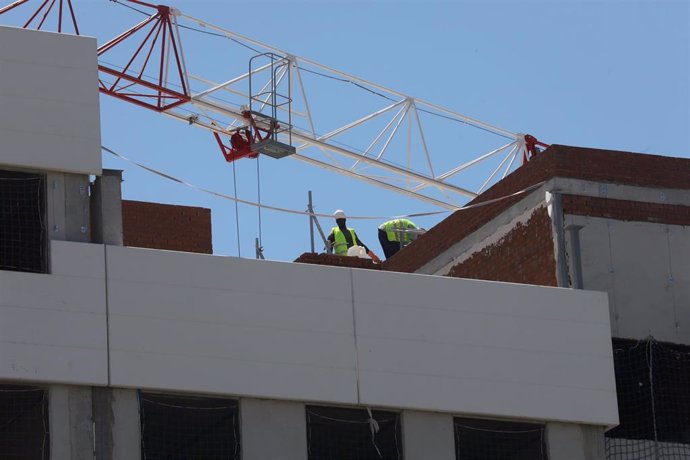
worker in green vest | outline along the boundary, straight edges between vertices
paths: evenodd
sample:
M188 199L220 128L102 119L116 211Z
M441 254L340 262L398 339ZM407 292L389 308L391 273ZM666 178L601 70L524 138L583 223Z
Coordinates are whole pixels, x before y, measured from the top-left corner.
M368 254L370 252L366 245L363 244L356 234L355 230L346 226L346 216L344 210L336 210L334 214L337 226L333 227L328 237L329 245L329 252L333 252L338 255L347 255L348 249L353 246L356 245L364 247L364 248Z
M421 230L410 219L400 218L385 222L378 227L378 237L386 258L390 258L402 248L418 237L417 230Z

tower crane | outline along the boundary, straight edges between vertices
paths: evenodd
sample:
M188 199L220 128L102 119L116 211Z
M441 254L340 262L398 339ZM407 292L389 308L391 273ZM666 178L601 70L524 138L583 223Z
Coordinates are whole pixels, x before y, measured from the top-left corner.
M209 131L227 162L264 155L276 158L287 157L448 209L458 208L461 202L475 197L493 183L549 146L530 135L516 133L470 117L442 106L350 74L186 14L175 8L139 0L110 0L141 16L140 22L98 47L99 92ZM58 33L80 33L72 0L18 0L0 9L0 15L17 14L23 8L27 17L22 27L40 29L56 23ZM250 53L242 72L219 65L215 77L199 74L194 56L186 46L192 33L193 45L207 47L200 39L214 40L226 56L233 56L227 49L235 47L235 56ZM330 106L356 107L357 116L347 122L330 120L315 108L322 99ZM351 98L342 90L320 91L310 79L344 86L361 94ZM454 139L457 152L440 151L431 144L440 135ZM475 183L477 173L487 174L486 164L499 162L479 184ZM477 134L476 139L463 143L470 132ZM436 128L433 123L445 123L452 128ZM467 181L468 173L474 175L473 181ZM368 106L358 103L366 97Z

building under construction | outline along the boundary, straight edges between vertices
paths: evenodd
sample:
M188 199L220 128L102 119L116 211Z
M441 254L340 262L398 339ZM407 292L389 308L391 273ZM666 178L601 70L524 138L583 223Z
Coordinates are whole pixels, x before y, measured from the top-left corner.
M33 459L409 459L690 459L690 270L690 160L684 159L553 145L542 152L527 144L533 157L379 266L358 258L306 252L291 263L213 256L209 209L121 200L122 172L102 169L99 120L97 47L94 39L0 26L0 43L22 43L21 47L0 47L0 107L0 163L0 458Z

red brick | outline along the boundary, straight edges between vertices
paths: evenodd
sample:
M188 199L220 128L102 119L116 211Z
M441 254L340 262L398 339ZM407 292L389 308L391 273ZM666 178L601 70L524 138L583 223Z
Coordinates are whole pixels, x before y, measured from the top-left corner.
M678 158L604 150L553 145L546 150L496 184L468 204L475 204L496 198L503 197L553 177L573 178L619 184L661 188L690 189L690 159ZM491 220L503 211L522 199L526 195L521 195L502 200L485 206L464 210L459 210L447 218L383 264L385 270L413 272Z
M303 263L307 263L319 265L326 265L354 268L358 268L380 270L381 266L373 263L372 259L367 259L355 257L344 256L322 253L320 254L307 252L299 256L294 262Z
M125 246L212 254L212 240L211 213L210 209L204 208L173 205L135 201L123 200L122 204L123 216L123 237Z

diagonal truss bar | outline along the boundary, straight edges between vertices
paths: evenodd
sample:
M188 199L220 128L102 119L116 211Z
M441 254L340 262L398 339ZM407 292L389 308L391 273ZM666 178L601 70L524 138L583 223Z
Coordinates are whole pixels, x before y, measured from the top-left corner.
M179 32L172 10L164 5L155 6L136 0L127 0L143 6L155 8L156 12L127 31L99 47L97 53L99 58L117 46L121 46L125 41L130 42L137 33L149 27L144 39L136 48L133 55L122 69L116 69L109 65L99 64L98 69L101 74L99 91L137 105L160 112L191 101L186 70L182 50L178 45ZM168 78L171 67L181 87L179 91L172 88ZM133 71L132 67L142 52L144 57L138 71ZM155 77L145 76L150 63L155 69ZM106 86L104 75L115 77L113 83ZM156 51L159 55L154 59ZM120 82L126 82L123 87Z
M512 148L506 157L500 162L498 166L493 172L486 180L479 189L477 193L481 193L485 188L502 168L503 166L514 154L517 149L517 146Z
M435 178L435 175L428 148L427 145L424 133L417 108L413 102L412 106L413 112L415 116L419 132L420 137L429 168L431 176Z
M292 55L281 49L250 38L241 34L223 28L186 14L180 13L179 17L183 17L203 27L208 28L232 38L235 38L283 55L291 55L296 60L320 69L360 83L375 89L386 92L397 97L411 100L418 104L456 118L467 124L478 127L502 136L513 139L517 138L517 134L461 114L438 105L421 99L412 97L402 92L385 87L356 76L338 70L303 57Z
M464 164L459 166L436 177L437 180L445 180L459 173L464 170L481 162L493 156L511 146L517 145L516 142L510 142L498 148ZM421 184L413 189L416 191L421 190L429 185L426 184Z
M35 28L30 25L43 13L38 23L35 27L36 30L41 30L46 20L57 3L57 33L63 33L63 16L68 9L74 33L78 35L80 34L71 0L39 0L42 2L38 7L24 24L21 28ZM29 2L31 0L18 0L0 9L0 15L1 15Z
M295 139L309 144L315 147L324 149L351 159L358 159L370 165L397 175L425 183L431 181L433 186L444 189L450 192L471 198L475 198L476 194L466 189L450 184L440 182L416 172L369 157L364 157L360 154L351 151L344 148L326 143L313 138L309 133L299 130L293 130L292 135ZM212 111L219 111L224 114L229 115L236 119L242 119L242 114L238 111L233 110L226 107L220 107L212 102L198 100L194 102ZM366 176L347 169L329 165L331 170L335 168L340 172L348 171L347 175L361 178ZM205 123L197 122L196 124L209 130L223 134L224 131ZM189 122L189 117L184 115L178 114L169 111L164 113L185 121ZM406 191L408 195L414 195L418 198L428 201L433 199L416 193L411 191ZM447 206L454 206L446 203ZM314 164L319 161L315 160Z

